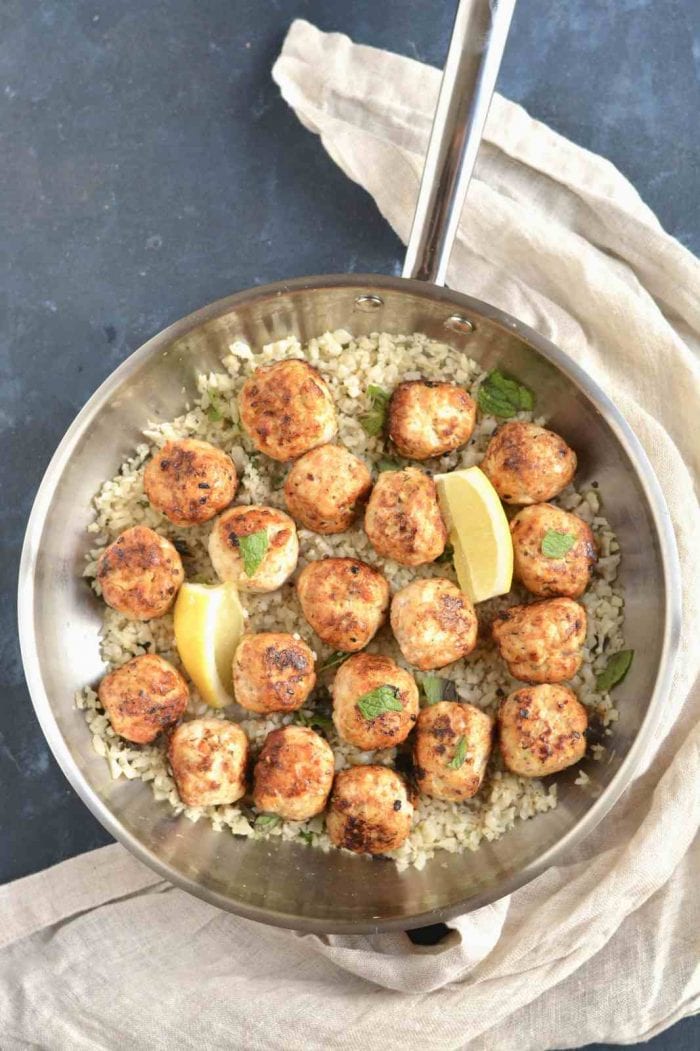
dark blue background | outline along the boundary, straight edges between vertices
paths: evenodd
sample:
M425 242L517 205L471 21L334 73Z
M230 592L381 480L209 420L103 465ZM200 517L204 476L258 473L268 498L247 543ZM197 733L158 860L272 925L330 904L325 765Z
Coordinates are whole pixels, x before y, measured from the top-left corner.
M2 685L0 715L0 882L32 872L110 840L67 785L48 752L33 716L16 643L14 593L21 538L34 493L55 445L71 419L100 381L133 349L169 322L228 292L288 275L349 270L397 272L403 250L364 192L345 178L281 100L269 72L291 19L302 15L320 26L439 65L445 52L455 5L438 0L138 0L5 0L0 8L0 193L3 207L0 294L0 516L0 676ZM500 90L569 138L608 157L631 179L671 233L696 252L700 250L698 114L700 110L700 6L696 0L520 0L499 83ZM698 1031L685 1024L657 1044L671 1048L698 1047Z

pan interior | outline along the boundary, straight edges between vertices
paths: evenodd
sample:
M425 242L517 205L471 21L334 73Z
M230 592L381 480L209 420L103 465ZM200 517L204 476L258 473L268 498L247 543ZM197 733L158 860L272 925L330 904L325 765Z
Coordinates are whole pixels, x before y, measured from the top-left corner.
M116 836L173 881L221 906L269 922L318 930L365 930L389 926L409 927L494 900L531 877L547 862L562 839L592 823L591 810L606 793L636 739L649 708L662 656L666 603L663 566L657 531L644 486L619 434L576 381L557 368L554 348L484 305L451 292L401 280L349 277L298 281L231 297L167 329L129 359L100 389L77 420L47 474L30 527L25 558L23 646L32 693L46 735L66 773L89 806ZM421 332L465 350L488 368L498 365L537 392L538 409L579 453L581 482L597 480L605 501L605 512L622 543L627 642L637 653L631 672L615 694L620 715L605 761L583 763L596 787L592 792L572 784L579 767L559 778L558 808L522 823L498 841L458 856L441 852L421 870L397 871L392 863L310 850L301 844L248 841L172 815L167 804L156 804L147 784L110 780L107 763L93 752L83 715L73 707L73 692L103 673L98 651L100 605L82 576L91 497L133 448L146 421L174 418L194 391L196 373L217 369L232 340L243 339L253 347L294 333L301 341L342 326L357 336L376 331Z

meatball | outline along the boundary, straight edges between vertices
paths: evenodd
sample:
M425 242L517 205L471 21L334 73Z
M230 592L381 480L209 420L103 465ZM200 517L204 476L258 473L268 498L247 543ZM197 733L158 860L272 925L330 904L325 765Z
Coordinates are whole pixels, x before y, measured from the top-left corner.
M348 529L356 517L359 503L365 499L371 490L371 475L365 464L342 446L326 444L313 449L300 458L292 467L285 482L285 497L287 506L292 515L305 527L321 534L339 533Z
M419 692L414 678L387 656L362 653L351 657L339 668L332 687L333 707L333 720L339 736L346 741L365 751L391 748L404 741L417 721L419 709Z
M364 648L376 633L384 621L389 605L389 584L380 572L363 562L352 558L328 558L311 562L302 571L297 581L297 592L304 616L321 640L338 650L353 652Z
M256 634L245 635L236 649L233 662L233 682L236 701L247 710L259 713L296 710L302 706L315 685L314 654L304 642L290 634L267 632Z
M420 380L403 382L396 388L391 397L388 410L389 434L400 454L409 458L421 460L439 456L458 448L468 441L474 429L476 414L475 402L464 389L452 383Z
M249 747L246 735L240 726L232 722L214 718L201 718L184 723L175 730L170 739L168 750L168 756L181 800L186 806L197 807L232 804L242 797L246 790L246 771Z
M361 765L342 770L336 775L326 818L326 829L333 845L361 854L381 854L396 850L402 845L410 833L413 815L413 807L404 782L399 775L387 767L374 765Z
M103 551L98 561L97 576L105 602L128 618L135 620L148 620L163 616L172 604L185 576L180 556L171 542L145 526L135 526L126 530Z
M544 502L523 508L512 520L510 526L513 544L515 575L532 594L542 597L558 596L579 597L588 586L591 569L597 558L595 541L591 528L579 517ZM545 552L556 552L556 544L569 547L560 555Z
M436 490L433 480L417 468L410 467L400 471L387 471L380 474L369 499L365 519L365 530L372 545L379 555L405 565L415 566L433 561L443 553L447 538L447 531L438 506Z
M585 608L568 598L555 598L527 605L513 606L497 615L493 623L493 637L513 677L529 683L556 683L572 678L579 669L582 659L582 648L585 642L587 621Z
M414 746L414 766L416 782L421 792L434 798L457 802L461 802L474 796L481 786L491 751L493 734L493 719L473 705L442 701L422 710L419 715Z
M146 654L135 658L105 676L98 687L98 696L115 732L128 741L138 744L147 744L153 741L163 729L175 723L185 712L189 698L189 690L186 681L168 661L154 654Z
M207 442L191 438L167 442L146 467L144 474L144 488L150 503L176 525L189 526L206 522L231 503L236 493L238 482L235 466L226 453Z
M489 478L501 499L506 503L528 505L547 501L561 492L573 479L577 465L577 456L563 439L553 432L530 422L513 421L503 424L491 438L480 466L483 471Z
M322 812L331 789L334 775L334 756L330 745L314 731L306 727L290 725L272 731L267 736L254 769L253 801L260 811L277 814L288 820L304 821Z
M588 723L586 710L571 689L562 685L541 685L520 688L502 701L498 711L499 743L504 763L511 772L524 777L540 777L558 772L581 760L586 750L585 734Z
M241 389L239 404L241 420L253 443L259 451L278 461L292 460L318 445L330 442L337 432L336 413L328 386L318 372L305 361L290 359L257 368Z
M252 505L234 507L222 514L215 523L209 539L209 554L215 571L221 580L235 583L240 589L259 593L272 591L282 586L295 570L298 557L298 541L296 527L292 519L282 511L272 508Z
M438 578L416 579L396 593L391 604L391 627L404 657L409 663L422 670L441 668L467 655L474 649L477 639L478 623L471 600L450 580Z

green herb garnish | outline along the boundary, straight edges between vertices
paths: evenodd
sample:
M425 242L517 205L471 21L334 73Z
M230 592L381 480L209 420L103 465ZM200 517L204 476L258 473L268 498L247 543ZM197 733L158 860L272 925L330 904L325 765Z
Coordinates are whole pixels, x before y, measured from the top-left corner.
M520 411L531 411L534 406L534 397L531 391L514 380L508 379L497 369L490 372L479 388L477 397L480 408L486 414L504 418L511 418Z
M210 403L206 411L208 417L211 422L219 422L224 417L219 406L218 399L216 395L210 392L209 396L210 400Z
M333 722L331 717L322 713L314 712L306 713L302 711L298 711L295 715L295 724L313 729L315 727L322 730L329 731L333 729Z
M360 423L368 436L376 437L382 432L385 422L387 408L390 398L390 394L380 387L375 385L368 385L367 392L370 403L370 410L360 417Z
M403 707L398 696L399 690L395 687L387 685L382 685L361 696L357 702L357 707L364 718L370 720L374 719L388 711L402 711Z
M541 551L547 558L560 558L566 555L569 550L573 547L576 539L574 535L568 533L564 533L548 528L541 542Z
M443 686L444 680L440 677L436 675L425 674L419 677L419 686L427 705L430 706L439 702L443 699Z
M313 845L313 832L303 830L299 832L299 837L308 845Z
M463 736L458 739L454 755L447 765L449 768L459 770L466 760L467 750L467 746L465 738Z
M276 814L259 814L254 821L254 828L258 831L269 831L280 823L281 817Z
M267 531L263 529L248 535L238 537L238 544L243 560L245 573L248 577L252 577L260 565L269 546L269 540Z
M597 676L596 683L597 690L601 692L606 692L624 679L631 665L634 654L634 650L625 650L615 653L610 657L604 670Z
M319 673L338 667L352 655L349 653L338 651L334 651L319 665L317 669Z
M440 564L447 563L453 560L454 554L454 547L448 543L445 547L443 553L434 560L436 564Z
M402 469L402 465L396 460L386 457L382 457L377 463L377 470L379 474L387 471L397 471Z

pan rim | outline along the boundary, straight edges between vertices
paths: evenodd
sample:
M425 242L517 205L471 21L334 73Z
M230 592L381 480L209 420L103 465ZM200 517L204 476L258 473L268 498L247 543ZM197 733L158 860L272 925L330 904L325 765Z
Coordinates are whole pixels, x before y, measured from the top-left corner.
M373 933L414 928L443 921L495 902L525 885L561 859L566 850L592 832L629 785L660 720L665 696L670 686L680 634L681 614L681 577L675 537L662 489L642 446L626 420L595 380L553 343L506 312L473 297L413 279L371 274L345 274L337 275L312 275L255 287L218 299L167 326L140 346L103 381L76 416L55 451L43 475L29 516L20 562L18 588L18 615L20 646L26 681L40 726L58 764L74 790L105 829L130 852L168 882L221 909L265 924L312 933ZM166 349L173 340L244 303L288 293L346 287L361 294L383 289L444 302L502 327L521 338L564 374L606 420L634 469L654 525L660 554L664 587L663 634L659 664L646 715L631 746L614 777L578 822L543 854L494 887L450 905L414 915L377 920L328 920L239 903L179 872L138 841L99 798L75 762L57 723L39 668L39 656L34 628L35 571L39 547L50 502L81 436L113 392L148 358Z

